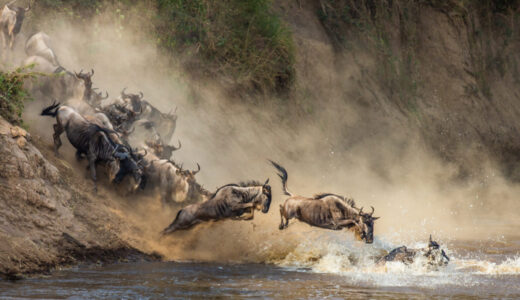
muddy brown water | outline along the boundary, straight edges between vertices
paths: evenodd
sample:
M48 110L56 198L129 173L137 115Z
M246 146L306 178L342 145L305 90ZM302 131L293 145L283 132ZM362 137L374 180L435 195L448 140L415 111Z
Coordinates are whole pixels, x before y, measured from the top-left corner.
M394 246L377 239L373 245L367 246L357 243L329 240L321 241L315 245L303 244L281 259L255 263L189 262L155 262L79 267L57 271L49 276L29 279L17 282L0 282L0 299L34 298L57 299L69 298L92 299L153 299L176 298L205 298L232 297L236 298L307 299L339 298L358 299L438 299L445 298L468 299L481 298L520 299L520 239L504 241L453 241L447 242L446 249L452 260L448 267L438 270L429 270L419 262L409 266L398 263L392 263L384 267L373 265L372 254L382 248L387 249Z

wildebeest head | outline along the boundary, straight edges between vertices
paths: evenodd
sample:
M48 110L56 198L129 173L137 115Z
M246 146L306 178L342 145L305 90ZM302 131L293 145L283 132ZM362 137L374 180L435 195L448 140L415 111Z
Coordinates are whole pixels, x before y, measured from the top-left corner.
M83 80L85 87L87 91L91 91L92 89L92 76L94 75L94 71L92 68L91 72L84 73L82 69L79 73L76 73L75 71L75 76L79 79Z
M87 99L90 100L92 105L97 106L99 106L102 101L106 99L108 99L109 95L107 91L105 96L103 96L103 92L96 92L97 88L92 88L93 93L91 99Z
M254 181L254 187L250 187L258 192L252 194L252 199L250 200L254 205L254 209L262 211L262 213L268 213L270 206L272 198L271 193L271 186L267 183L269 183L269 179L267 179L264 184Z
M447 265L450 260L450 259L446 254L445 252L440 246L437 242L432 240L432 236L430 234L429 242L427 247L423 249L423 255L427 258L428 262L429 265L434 267Z
M268 213L270 206L272 198L271 190L271 186L267 183L269 183L269 179L268 178L264 184L263 184L262 188L262 192L260 196L259 196L261 201L260 202L263 214L264 213Z
M170 159L170 156L171 158L173 152L179 150L182 146L180 140L178 141L179 145L180 146L176 147L172 145L164 145L161 138L160 140L154 142L150 141L146 141L146 145L153 149L154 149L155 154L161 158L162 159Z
M356 228L358 236L368 244L369 244L373 243L373 239L374 223L375 220L379 219L379 217L373 217L374 209L372 206L372 212L370 213L363 213L363 208L360 209L358 215Z
M25 15L31 8L31 4L29 2L29 6L26 8L16 6L12 6L12 4L16 1L12 1L6 5L8 8L16 13L16 18L15 25L13 29L13 33L16 34L20 32L23 22Z
M144 95L141 91L139 94L129 94L125 93L126 89L127 88L124 88L121 93L121 98L125 101L129 100L132 107L132 110L137 114L141 114L143 110L142 103Z
M199 164L197 162L197 170L184 170L181 165L176 171L177 174L183 176L187 181L187 182L191 184L191 183L195 182L195 176L201 169ZM172 162L174 165L176 164Z
M176 110L177 112L177 107L174 108L176 109L172 109L167 113L165 113L161 114L162 117L169 120L174 122L176 121L178 116L177 117Z

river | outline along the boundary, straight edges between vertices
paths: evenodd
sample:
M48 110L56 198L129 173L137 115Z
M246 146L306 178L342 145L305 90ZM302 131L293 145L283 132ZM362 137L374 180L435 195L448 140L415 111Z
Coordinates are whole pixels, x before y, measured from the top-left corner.
M298 298L398 299L473 298L520 298L520 239L508 239L501 241L449 241L445 248L452 261L447 267L437 270L430 270L419 262L409 265L390 263L383 267L373 264L373 255L383 248L387 249L393 247L380 240L368 246L358 242L338 242L327 240L298 246L282 258L268 259L261 263L185 262L156 262L117 264L101 266L85 266L55 271L52 275L13 282L0 282L0 299L37 298L134 299L192 298L221 297L287 299ZM420 247L425 245L419 242L412 246Z

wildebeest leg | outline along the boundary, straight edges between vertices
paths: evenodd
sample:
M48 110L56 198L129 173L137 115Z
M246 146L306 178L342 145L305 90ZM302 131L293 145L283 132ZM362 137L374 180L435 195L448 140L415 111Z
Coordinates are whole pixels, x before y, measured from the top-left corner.
M14 41L14 33L11 32L9 35L9 50L11 50L12 52Z
M14 29L16 25L16 22L13 22L9 24L7 29L8 35L8 40L9 46L8 44L9 50L11 50L12 52L14 41Z
M162 204L165 205L169 203L171 203L172 194L173 190L172 185L171 187L173 181L171 180L170 179L168 175L162 174L160 177L160 195Z
M62 144L60 137L64 130L62 126L58 123L53 125L54 131L53 137L54 141L54 147L55 155L58 156L59 156L59 152L58 151Z
M91 176L92 179L94 184L94 192L97 192L97 186L96 165L95 165L97 158L96 160L96 155L91 151L89 151L88 155L89 165Z
M254 207L254 203L250 202L251 203L241 203L233 205L232 210L238 210L252 208Z
M284 230L282 229L286 228L286 225L284 225L284 210L283 205L280 205L280 212L281 222L279 226L279 230Z
M3 60L4 59L7 57L5 56L6 50L6 40L4 30L3 28L0 28L0 37L1 43L0 48L2 52L1 51L0 56Z
M357 222L351 219L343 219L341 220L333 221L334 228L332 229L336 230L341 229L345 227L347 227L351 225L358 225Z
M254 209L255 208L251 207L250 211L246 213L245 213L235 219L239 220L250 220L254 219Z

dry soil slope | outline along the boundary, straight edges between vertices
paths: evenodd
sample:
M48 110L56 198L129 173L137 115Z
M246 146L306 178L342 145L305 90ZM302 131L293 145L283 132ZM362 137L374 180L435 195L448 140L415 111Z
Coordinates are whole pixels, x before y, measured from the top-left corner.
M15 279L27 274L46 272L58 266L73 264L81 262L113 262L122 260L153 259L158 258L147 255L132 247L119 236L128 225L112 212L106 199L102 197L95 199L89 196L91 185L85 184L85 178L79 178L66 163L48 154L46 155L52 162L45 158L35 145L30 136L22 129L0 119L0 212L0 276L10 279ZM39 148L50 150L48 145L43 146Z

